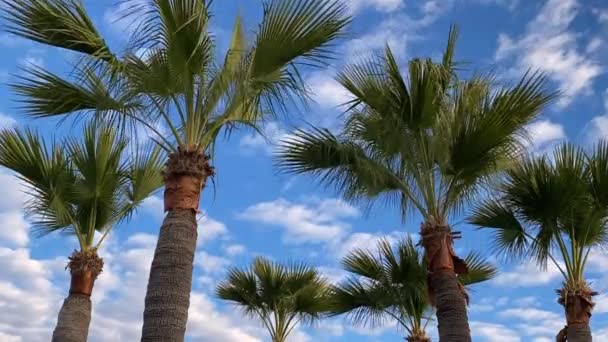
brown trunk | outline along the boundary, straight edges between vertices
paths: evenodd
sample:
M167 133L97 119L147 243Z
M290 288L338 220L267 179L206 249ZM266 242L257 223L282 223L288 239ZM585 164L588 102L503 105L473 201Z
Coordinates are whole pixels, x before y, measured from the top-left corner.
M592 300L593 296L597 295L597 292L592 291L586 284L577 289L567 288L561 289L557 291L559 296L558 303L562 305L565 309L567 325L561 333L556 339L559 340L564 334L567 342L592 342L592 337L589 322L591 317L593 308L595 304Z
M406 341L409 342L432 342L431 339L424 335L422 336L410 336L406 338Z
M144 318L141 340L145 342L184 342L188 314L194 257L196 247L197 233L196 214L198 210L200 193L208 176L213 175L213 171L208 162L209 158L196 149L180 149L177 153L170 155L164 176L165 180L165 209L168 213L161 226L157 244L152 262L145 301Z
M453 250L453 240L458 234L451 232L448 226L430 222L425 222L421 228L421 244L425 250L425 258L429 272L429 293L433 304L437 310L437 316L439 336L439 341L450 342L471 342L471 337L466 306L468 299L463 287L458 280L457 274L466 274L468 270L464 261L456 256Z
M75 252L69 257L68 269L70 269L71 277L71 284L68 297L64 301L59 313L57 323L52 336L52 342L86 342L88 337L88 332L91 319L92 304L90 298L95 281L103 267L103 260L98 257L95 250Z

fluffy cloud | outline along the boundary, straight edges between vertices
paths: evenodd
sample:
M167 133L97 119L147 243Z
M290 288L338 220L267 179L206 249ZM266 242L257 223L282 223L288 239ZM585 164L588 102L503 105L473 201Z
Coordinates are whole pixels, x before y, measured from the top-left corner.
M499 313L499 316L506 318L515 318L526 321L551 320L560 320L561 316L556 313L544 310L533 308L509 308L511 309L504 310Z
M473 336L481 338L488 342L502 342L504 341L517 342L521 341L521 339L516 331L508 328L501 324L492 323L476 321L471 321L470 325Z
M513 270L501 272L499 276L492 280L490 282L496 286L507 287L530 287L548 284L559 279L562 276L555 264L549 263L546 270L542 271L532 262L528 262L517 266Z
M65 261L64 257L45 260L37 260L32 257L28 249L18 249L0 248L0 307L11 308L0 317L0 329L3 334L18 341L48 341L63 297L67 290L68 280L67 273L64 269ZM153 235L137 233L131 236L121 245L110 239L102 254L106 263L106 267L96 283L93 296L94 306L93 318L90 330L90 340L96 342L115 341L133 341L139 339L145 292L154 245L157 237ZM220 311L209 297L204 293L193 291L191 301L187 335L193 338L223 342L245 342L262 341L258 338L259 332L255 325L247 321L236 323L234 313ZM209 262L205 257L201 259L205 263Z
M566 136L564 128L561 124L553 122L549 120L540 120L529 125L528 130L531 140L531 144L533 149L538 151L547 149L555 143L562 140L566 138Z
M320 106L327 108L336 108L346 103L352 98L347 90L340 85L332 76L336 73L331 69L313 73L307 80L307 84L313 94L313 98Z
M521 73L529 68L542 71L559 84L564 93L560 101L561 106L567 106L576 95L590 92L593 80L602 72L601 68L595 60L579 47L579 35L569 29L578 13L579 5L576 0L547 0L535 19L529 23L525 34L519 38L512 38L503 34L499 36L496 57L500 61L512 56L515 60L516 67Z
M351 0L346 3L353 14L365 8L373 8L376 10L384 12L391 12L400 9L404 4L404 0Z
M226 246L224 249L225 253L229 256L234 256L242 254L246 252L246 248L244 245L238 244L231 244L233 245Z
M290 135L276 122L267 122L262 128L261 134L257 132L253 132L242 137L239 143L242 151L249 154L257 152L262 152L266 154L271 154L279 143L284 140L289 138Z
M585 138L588 143L593 143L600 139L604 139L608 138L608 89L605 89L603 96L603 105L604 113L591 119L586 128L586 134Z
M284 199L279 199L271 202L262 202L247 208L238 216L242 219L277 226L284 230L283 238L285 242L295 244L311 242L315 243L332 241L341 237L350 226L341 219L356 217L359 213L357 209L338 199L327 199L305 204L296 204Z
M17 124L16 120L10 116L6 115L7 114L0 113L0 129L4 129L11 128ZM4 78L3 73L4 72L0 71L0 82ZM8 76L8 74L5 75Z

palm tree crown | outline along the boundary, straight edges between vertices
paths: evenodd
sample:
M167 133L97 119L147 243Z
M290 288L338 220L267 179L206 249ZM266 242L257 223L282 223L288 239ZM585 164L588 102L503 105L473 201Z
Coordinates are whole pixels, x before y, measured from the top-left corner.
M229 47L223 60L216 61L216 44L209 29L211 0L161 0L127 1L125 16L135 21L131 42L124 54L117 54L105 43L79 0L3 0L9 32L37 42L77 52L84 57L67 79L42 68L28 69L13 87L24 99L24 107L31 116L44 117L89 113L94 117L123 127L145 126L166 150L175 152L182 146L210 152L219 133L240 125L252 126L265 116L286 108L288 101L306 98L306 91L298 70L299 65L318 66L331 57L331 42L340 36L349 20L340 2L288 0L265 3L262 21L254 37L247 36L240 18L236 18Z
M330 315L347 314L352 323L374 327L382 324L388 320L396 320L401 328L408 333L408 341L417 342L430 341L426 334L426 326L430 320L431 307L429 300L427 283L428 273L427 268L412 240L410 238L399 241L394 248L386 238L378 242L377 251L358 249L350 252L342 261L343 268L353 274L349 279L332 287L330 298ZM465 259L469 267L469 274L458 277L461 284L466 286L493 278L497 273L496 268L475 254L469 254Z
M287 172L313 174L324 184L334 187L348 199L372 202L381 198L398 207L404 217L412 209L420 213L424 220L420 233L427 263L432 275L431 287L436 289L437 309L441 339L452 342L471 342L464 294L459 291L456 275L468 272L464 260L457 257L452 247L454 238L459 237L448 225L449 215L460 212L464 205L476 195L487 179L495 175L523 151L526 126L540 115L541 111L556 95L544 90L545 78L538 74L527 74L513 86L497 87L496 80L489 76L474 76L467 80L458 80L454 54L457 30L452 29L441 62L418 58L410 61L406 72L402 72L389 46L383 55L348 67L338 75L337 80L353 97L347 108L348 117L340 133L336 135L326 129L301 130L284 142L278 154L278 166Z
M601 141L591 153L587 153L581 148L568 144L558 146L551 157L545 156L531 157L520 162L513 168L508 170L495 198L486 201L476 209L469 219L471 223L494 232L494 246L497 253L513 258L530 258L545 268L550 260L564 276L563 288L558 291L560 304L565 307L568 323L588 322L593 306L591 298L598 293L591 290L585 276L585 268L589 255L593 249L608 242L608 196L608 143Z
M254 261L251 268L247 270L234 269L230 270L226 280L218 285L216 293L219 298L235 303L243 309L246 314L260 319L268 330L273 342L284 342L291 331L299 324L311 323L320 318L327 308L327 282L315 268L302 264L294 264L286 266L275 263L259 256Z
M81 140L71 138L62 143L53 142L50 146L34 131L3 130L0 134L0 164L16 173L18 178L25 183L29 199L26 204L26 209L32 221L34 232L38 235L44 235L55 232L61 232L77 236L81 251L96 250L115 224L130 217L142 201L161 186L162 153L158 150L143 152L135 156L130 156L125 139L119 137L114 129L107 127L97 128L93 125L88 125L85 129ZM101 237L95 242L96 233L101 233Z

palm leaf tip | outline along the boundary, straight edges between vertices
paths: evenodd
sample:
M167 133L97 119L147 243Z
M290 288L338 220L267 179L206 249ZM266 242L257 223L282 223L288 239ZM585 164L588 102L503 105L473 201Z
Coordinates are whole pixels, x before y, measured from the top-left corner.
M94 26L83 7L81 2L73 0L2 0L1 4L4 9L2 16L7 23L5 27L6 31L17 36L45 44L84 53L108 61L113 60L114 57Z

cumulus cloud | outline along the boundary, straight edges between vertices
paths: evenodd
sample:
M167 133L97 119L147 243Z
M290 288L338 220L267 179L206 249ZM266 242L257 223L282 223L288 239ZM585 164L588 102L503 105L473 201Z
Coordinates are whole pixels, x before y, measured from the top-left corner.
M603 94L603 113L591 119L587 126L585 130L586 132L585 139L587 143L594 143L600 139L608 139L608 89L606 89Z
M322 200L311 203L297 204L284 199L279 199L274 201L258 203L245 209L239 216L242 219L276 226L284 230L283 241L293 244L326 242L341 238L350 227L343 219L355 217L359 214L358 210L340 199L330 199Z
M399 9L403 7L405 0L351 0L347 2L347 4L351 12L355 13L365 8L372 8L378 11L387 12L391 12Z
M557 267L553 264L549 263L546 270L542 271L532 262L528 262L516 266L513 270L501 272L499 276L490 281L490 282L496 286L507 287L530 287L548 284L559 279L562 275Z
M522 341L517 332L501 324L477 321L471 321L470 323L471 331L474 336L482 338L488 342L504 342L502 341L518 342Z
M252 154L257 152L261 152L268 155L272 154L277 145L282 141L289 138L289 133L276 122L272 121L267 123L262 127L261 134L258 132L254 132L244 135L239 142L241 150L247 154Z
M561 124L553 122L549 120L541 120L528 125L528 131L531 141L532 148L537 151L547 150L556 143L566 138L566 134L564 128Z
M513 57L516 68L521 73L529 69L544 71L553 80L558 83L563 92L563 96L559 103L562 107L568 105L577 95L592 92L592 81L603 72L600 65L580 47L580 37L585 37L572 31L571 24L578 15L580 7L576 0L547 0L535 18L528 24L526 32L523 36L516 38L501 34L498 39L498 47L496 53L497 60L501 61Z

